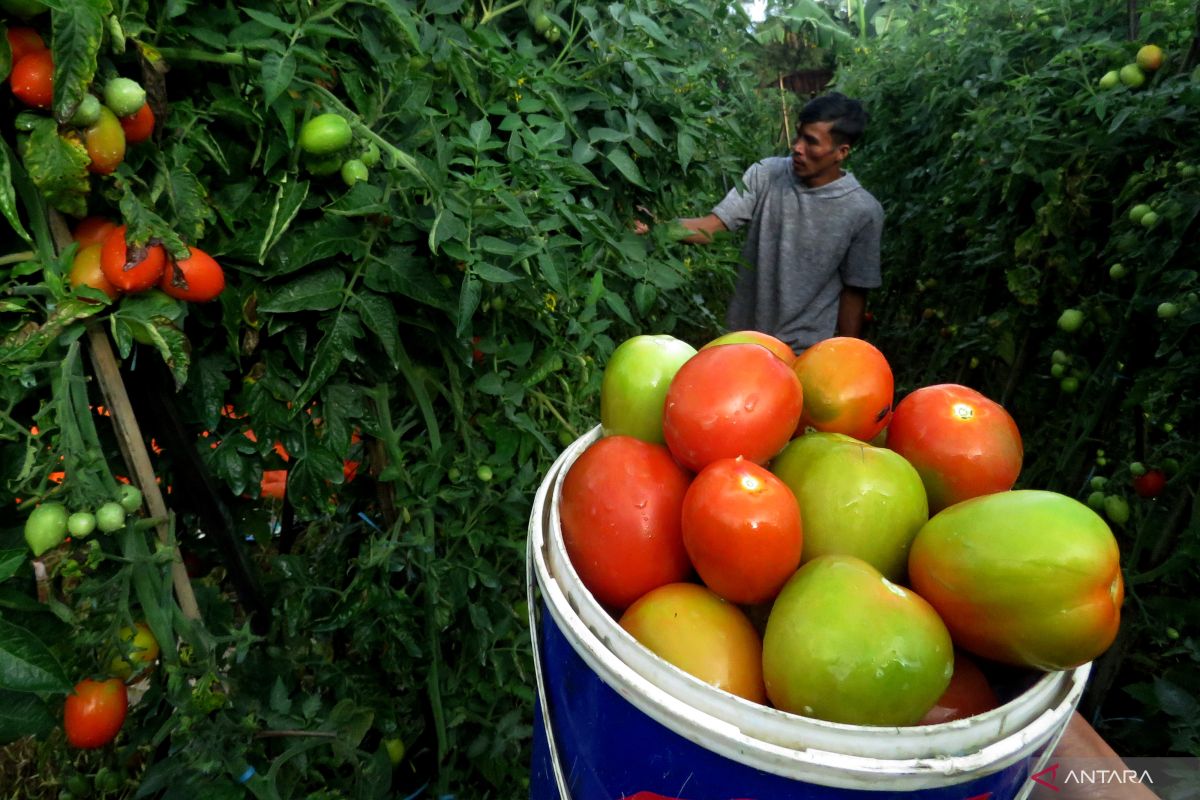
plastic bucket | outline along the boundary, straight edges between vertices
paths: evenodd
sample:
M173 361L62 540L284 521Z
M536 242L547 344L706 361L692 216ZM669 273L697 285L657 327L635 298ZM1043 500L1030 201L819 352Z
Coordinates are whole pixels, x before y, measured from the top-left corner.
M813 720L755 704L710 687L644 649L601 608L583 586L566 556L558 520L562 480L573 461L600 435L598 427L568 447L549 470L534 499L527 546L528 589L538 694L531 786L531 800L617 800L644 792L688 800L762 800L821 799L1006 800L1024 798L1035 784L1028 778L1043 767L1070 719L1090 672L1090 664L1025 681L1007 703L982 715L938 725L914 727L863 727Z

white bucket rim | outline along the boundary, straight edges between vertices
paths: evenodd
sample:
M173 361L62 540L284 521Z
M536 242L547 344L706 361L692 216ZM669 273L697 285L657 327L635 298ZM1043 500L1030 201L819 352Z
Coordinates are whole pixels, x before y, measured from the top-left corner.
M558 517L562 481L571 463L602 434L598 425L563 451L539 488L530 522L530 542L538 585L555 622L581 658L603 681L642 711L677 734L736 761L781 776L846 788L877 789L880 776L889 777L889 788L911 790L934 787L973 780L998 771L1033 753L1064 728L1084 689L1092 665L1045 675L1018 697L985 714L941 724L916 727L867 727L811 719L751 702L712 687L653 654L617 624L583 586L565 554Z

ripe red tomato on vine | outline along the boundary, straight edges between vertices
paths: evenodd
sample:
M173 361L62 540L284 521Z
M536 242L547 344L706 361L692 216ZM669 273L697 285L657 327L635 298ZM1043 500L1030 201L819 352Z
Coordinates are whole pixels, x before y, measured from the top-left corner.
M1162 470L1155 468L1147 471L1143 474L1133 478L1132 483L1135 492L1141 497L1147 499L1152 499L1160 495L1166 485L1166 476Z
M224 272L219 265L211 256L197 248L192 247L188 258L175 261L164 268L159 287L172 298L194 302L206 302L215 298L222 292L225 286Z
M53 99L53 84L54 62L49 50L44 49L29 52L13 65L9 80L13 94L24 103L29 106L46 110L50 110Z
M128 697L125 685L118 677L100 681L86 679L79 682L67 698L64 708L64 728L68 741L72 746L83 749L93 749L102 747L114 739L122 726L127 713Z
M153 287L162 277L166 256L164 248L157 244L130 251L126 241L126 225L121 225L110 232L103 245L101 256L101 268L104 275L112 285L125 292L139 292Z
M27 27L9 27L6 32L11 52L11 63L15 65L25 56L31 53L47 50L42 38L34 29Z
M118 118L125 135L126 143L131 144L137 144L147 140L153 133L155 127L156 119L154 114L148 103L144 103L133 115Z

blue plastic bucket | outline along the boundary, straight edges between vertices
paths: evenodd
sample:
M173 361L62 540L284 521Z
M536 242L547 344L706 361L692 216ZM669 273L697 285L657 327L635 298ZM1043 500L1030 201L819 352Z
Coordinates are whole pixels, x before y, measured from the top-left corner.
M573 462L600 435L598 427L565 449L538 489L530 520L527 554L529 604L538 691L530 797L534 800L618 800L644 792L686 800L835 800L899 798L914 800L1021 800L1035 785L1028 778L1043 767L1069 721L1090 673L1090 665L1043 675L1006 704L984 714L939 725L900 728L852 726L802 717L750 702L715 689L672 666L641 646L604 611L580 582L563 548L558 509L562 478Z

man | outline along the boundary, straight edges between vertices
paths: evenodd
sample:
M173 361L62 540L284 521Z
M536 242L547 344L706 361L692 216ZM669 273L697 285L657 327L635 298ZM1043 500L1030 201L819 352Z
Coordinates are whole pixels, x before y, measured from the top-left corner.
M799 131L788 156L767 158L751 166L743 175L744 192L734 188L707 216L681 219L677 222L693 233L682 241L708 243L714 233L749 226L742 253L745 263L739 273L726 318L729 329L758 329L786 341L798 352L829 336L861 336L867 290L880 286L880 251L883 211L877 200L840 166L865 129L868 116L860 102L836 92L810 100L799 113ZM634 231L642 235L649 230L645 223L635 222Z

